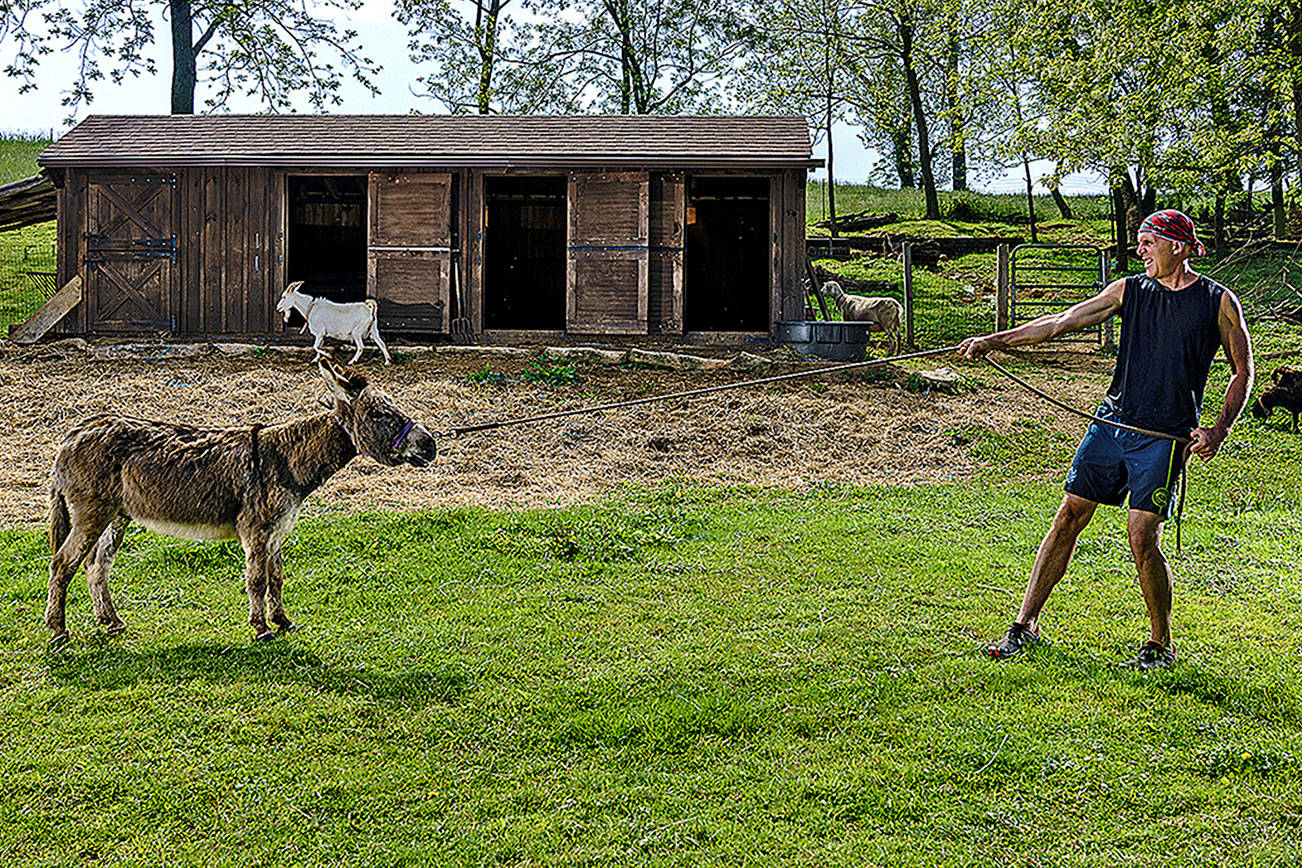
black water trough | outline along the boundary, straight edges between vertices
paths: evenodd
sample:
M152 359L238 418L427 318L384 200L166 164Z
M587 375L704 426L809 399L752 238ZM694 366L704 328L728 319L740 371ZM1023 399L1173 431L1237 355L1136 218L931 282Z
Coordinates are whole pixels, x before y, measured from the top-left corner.
M869 323L833 321L784 321L777 324L776 338L779 343L790 347L799 353L836 361L858 361L866 358L866 345L869 339Z

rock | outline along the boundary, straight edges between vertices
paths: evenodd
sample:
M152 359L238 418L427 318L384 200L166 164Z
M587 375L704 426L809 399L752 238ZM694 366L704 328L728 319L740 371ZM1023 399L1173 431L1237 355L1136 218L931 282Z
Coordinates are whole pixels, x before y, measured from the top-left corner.
M628 357L628 351L613 350L590 347L548 347L542 352L545 358L551 360L563 360L575 363L607 365L618 365L626 361Z
M631 363L673 370L700 370L706 368L713 360L702 357L689 355L636 349L631 349L628 354L628 361Z
M919 371L917 375L934 388L955 388L962 384L962 378L947 368Z
M770 364L769 360L763 357L747 352L742 351L734 358L727 363L732 367L745 370L753 370L763 368Z

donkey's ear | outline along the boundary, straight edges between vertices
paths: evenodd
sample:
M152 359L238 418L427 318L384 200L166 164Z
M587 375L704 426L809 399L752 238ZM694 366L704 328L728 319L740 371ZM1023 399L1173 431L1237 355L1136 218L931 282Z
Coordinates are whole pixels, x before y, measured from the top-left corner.
M367 384L366 379L360 375L352 374L327 358L321 358L317 363L322 376L330 390L339 400L350 403L360 394Z

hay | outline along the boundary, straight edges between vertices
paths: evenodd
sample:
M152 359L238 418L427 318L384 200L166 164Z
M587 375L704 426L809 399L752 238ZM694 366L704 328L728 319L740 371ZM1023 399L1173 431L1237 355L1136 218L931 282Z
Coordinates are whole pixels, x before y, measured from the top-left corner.
M798 381L444 439L439 458L430 469L388 468L357 458L317 492L307 506L308 514L325 509L416 509L466 505L533 507L571 504L605 497L622 486L654 486L675 478L706 483L801 489L836 483L860 485L953 481L971 477L979 468L953 430L976 425L1009 431L1013 418L1032 416L1075 435L1081 425L1004 384L960 395L916 394L900 389L898 382L855 373ZM48 470L57 444L70 424L92 413L112 412L212 426L273 424L320 411L326 390L315 370L299 358L273 353L262 359L221 354L141 361L88 353L75 345L0 352L0 383L6 399L0 410L0 446L8 459L0 469L0 526L46 520ZM531 359L469 354L420 354L390 368L367 364L361 368L433 430L747 379L745 371L688 372L584 366L582 384L558 388L518 381ZM1090 374L1065 384L1060 373L1047 371L1034 381L1077 405L1091 406L1100 393L1108 363L1084 355L1063 353L1054 358L1058 366ZM497 385L469 383L466 375L483 369L487 365L511 375L511 382Z

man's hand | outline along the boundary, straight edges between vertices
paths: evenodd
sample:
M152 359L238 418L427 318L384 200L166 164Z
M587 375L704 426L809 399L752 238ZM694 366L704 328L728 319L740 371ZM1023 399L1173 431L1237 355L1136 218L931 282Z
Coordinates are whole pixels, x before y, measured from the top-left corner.
M990 350L1002 348L1002 343L996 340L994 335L970 337L961 342L957 350L957 354L968 360L982 359Z
M1189 433L1192 440L1189 450L1205 462L1211 459L1218 451L1220 446L1228 435L1228 430L1216 425L1210 428L1195 428Z

